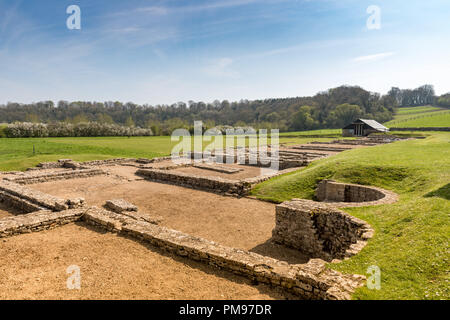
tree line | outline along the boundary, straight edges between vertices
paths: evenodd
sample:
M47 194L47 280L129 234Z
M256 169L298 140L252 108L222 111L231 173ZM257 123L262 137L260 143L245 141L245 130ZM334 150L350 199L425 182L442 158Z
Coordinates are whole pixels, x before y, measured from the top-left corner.
M47 137L92 137L115 136L149 136L154 135L150 129L121 126L116 124L112 124L92 122L84 122L76 124L61 122L57 122L48 124L42 123L20 122L16 122L0 129L0 136L11 138Z
M340 128L357 118L365 118L374 119L382 123L391 120L396 108L400 106L410 106L449 102L449 96L437 98L432 85L426 85L413 90L393 88L386 95L370 92L358 86L342 86L324 91L310 97L281 98L258 100L242 100L233 102L216 100L210 103L189 101L188 103L180 102L169 105L141 105L130 102L125 103L119 102L59 101L56 105L51 101L22 104L10 102L5 105L0 105L0 123L26 122L51 124L62 122L74 125L84 123L115 124L131 128L148 128L156 135L170 135L174 129L184 128L192 131L194 121L202 120L206 128L212 128L217 126L252 127L256 129L264 128L269 129L276 128L282 131L293 131L332 128Z

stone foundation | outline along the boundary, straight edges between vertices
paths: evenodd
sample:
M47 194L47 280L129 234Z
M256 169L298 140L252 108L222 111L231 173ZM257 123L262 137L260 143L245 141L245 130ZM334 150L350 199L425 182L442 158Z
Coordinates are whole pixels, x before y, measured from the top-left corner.
M76 162L71 159L61 159L55 162L42 162L37 165L36 169L52 169L59 168L72 167L76 164L83 166L98 166L113 165L120 164L124 162L133 161L137 160L133 158L114 158L116 159L99 160L89 161L80 163Z
M66 224L76 221L80 219L85 210L81 209L75 209L71 210L67 210L58 212L46 211L39 211L29 214L6 218L0 220L0 238L2 238L25 233L36 232L54 228Z
M395 203L398 199L398 197L395 193L379 188L353 184L340 183L332 180L322 180L318 185L316 192L316 198L320 201L331 203L335 206L339 207L362 206Z
M135 220L139 221L143 221L154 224L158 224L162 221L162 217L158 216L151 216L138 212L138 207L122 199L116 199L114 200L107 200L104 206L107 210L109 210L117 214L122 215Z
M0 189L2 199L5 199L17 207L23 206L27 212L34 207L40 209L44 208L56 211L61 211L69 209L74 209L84 205L84 199L69 199L67 200L52 196L39 191L28 188L22 185L16 184L16 183L4 180L0 180Z
M66 200L49 195L36 190L33 190L23 186L15 183L2 180L0 183L0 191L3 191L5 193L27 201L44 208L53 210L54 211L59 211L66 210L70 207L66 204Z
M162 182L203 190L229 195L240 196L244 196L249 193L251 186L250 184L244 181L223 179L218 177L209 177L193 175L181 172L171 172L166 170L150 169L141 169L136 172L136 174L142 176L146 179L153 181Z
M278 169L282 170L295 167L300 167L308 165L309 163L308 159L302 155L290 154L288 157L279 153L277 158L271 158L271 153L269 152L264 156L258 153L255 154L247 152L240 154L236 154L236 152L230 153L215 151L217 152L212 151L211 153L191 152L187 154L187 159L201 159L219 164L237 164L266 168L270 167L273 162L278 161Z
M83 169L79 170L72 170L53 172L48 173L30 174L21 175L17 177L10 178L6 178L3 180L11 181L20 184L31 184L47 182L51 181L60 180L79 178L85 178L100 175L107 174L103 170L99 169Z
M105 207L108 209L117 213L121 213L125 211L138 211L138 208L134 205L122 199L113 199L115 200L110 200L106 201Z
M195 163L194 162L193 167L202 169L207 170L215 171L217 172L229 174L237 173L238 172L243 171L243 169L239 168L222 166L218 164L199 163Z
M8 237L24 233L37 232L80 220L88 224L125 236L134 238L140 241L146 242L165 251L206 264L212 267L222 269L250 279L256 282L264 283L287 291L303 299L349 299L356 288L363 285L365 277L356 275L347 275L328 269L324 260L312 259L308 263L294 265L255 253L228 247L197 237L146 222L137 220L122 214L118 214L94 207L55 212L49 211L41 211L0 220L0 238Z
M8 207L16 209L22 213L29 213L42 210L45 210L45 208L26 200L6 192L2 191L0 191L0 202L5 204Z
M342 259L359 252L373 234L373 230L366 222L351 216L331 205L307 200L297 200L295 201L285 202L276 206L276 226L273 231L273 241L279 244L296 249L310 256L330 261L334 259Z

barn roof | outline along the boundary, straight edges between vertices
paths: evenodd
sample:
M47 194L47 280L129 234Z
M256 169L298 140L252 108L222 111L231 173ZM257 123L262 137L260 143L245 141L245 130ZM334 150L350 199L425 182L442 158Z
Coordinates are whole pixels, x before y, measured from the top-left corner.
M376 121L375 120L359 119L361 121L365 123L371 127L380 131L388 131L389 129Z
M351 124L343 128L346 129L350 129L354 123L362 122L374 129L379 130L377 131L381 131L385 132L390 130L389 129L381 124L374 120L362 119L358 119Z

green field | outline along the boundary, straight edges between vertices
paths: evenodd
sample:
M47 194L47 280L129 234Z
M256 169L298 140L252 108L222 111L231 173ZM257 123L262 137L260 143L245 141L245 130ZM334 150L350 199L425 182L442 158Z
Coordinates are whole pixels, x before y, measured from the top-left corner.
M430 106L423 106L419 107L408 107L398 108L393 120L390 121L384 124L385 126L390 127L406 128L415 127L450 127L450 110L442 108Z
M297 198L311 199L318 181L324 178L331 178L339 181L379 186L397 192L400 196L400 202L390 205L345 209L349 213L370 223L377 232L361 253L341 263L329 266L344 272L365 274L368 266L376 265L381 268L382 286L380 291L361 288L354 294L354 299L449 299L449 252L448 241L450 234L449 214L450 210L450 133L425 132L427 139L403 141L381 146L351 150L313 163L307 167L293 173L274 178L259 185L253 191L253 195L261 199L277 202ZM56 138L0 139L0 170L22 170L43 161L53 161L60 158L70 158L80 161L121 157L152 157L168 155L176 142L171 142L170 137L110 138ZM323 139L315 137L321 133L308 132L283 134L279 141L283 143L301 143L331 140L334 133L327 131L322 132Z
M450 133L433 133L427 139L404 141L386 145L347 151L330 158L318 161L299 171L272 179L259 185L252 191L257 198L278 202L296 198L312 199L316 185L321 179L329 178L344 182L372 185L395 191L400 195L400 201L396 204L344 209L349 213L368 222L374 227L376 234L362 252L348 260L331 267L346 272L364 274L369 266L376 265L381 269L382 286L380 291L365 288L358 290L353 297L357 299L449 299L449 249L448 242L450 235L450 160Z
M166 136L156 136L154 137L96 137L86 138L82 137L74 138L0 138L0 170L6 171L11 170L25 170L26 168L34 166L41 162L50 161L54 161L64 158L69 158L78 161L86 161L100 159L107 159L121 157L130 157L137 158L141 157L150 158L165 156L170 155L172 149L179 141L171 141L171 138ZM300 136L296 138L292 138L280 136L280 143L306 143L312 141L328 141L333 139L328 137L324 138L304 137ZM211 142L204 142L203 147L207 147ZM222 145L226 146L225 139Z

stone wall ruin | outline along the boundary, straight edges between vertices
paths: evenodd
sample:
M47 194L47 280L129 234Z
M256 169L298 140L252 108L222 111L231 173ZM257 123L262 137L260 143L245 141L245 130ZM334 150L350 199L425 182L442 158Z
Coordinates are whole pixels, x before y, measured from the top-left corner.
M319 201L331 203L338 207L363 206L393 203L399 199L396 194L387 190L375 187L344 183L337 182L332 180L322 180L318 185L315 195L318 200Z
M319 258L329 261L336 259L342 259L350 256L362 249L365 244L366 240L373 236L373 231L367 223L344 212L331 205L308 200L297 200L293 201L288 201L276 206L276 225L273 231L273 241L291 248L297 249L302 252L312 257Z

